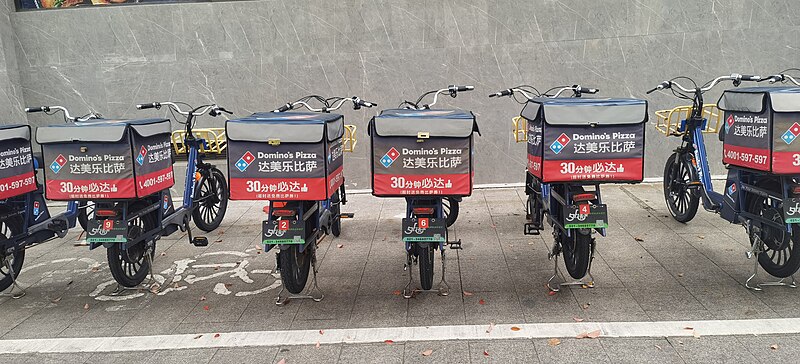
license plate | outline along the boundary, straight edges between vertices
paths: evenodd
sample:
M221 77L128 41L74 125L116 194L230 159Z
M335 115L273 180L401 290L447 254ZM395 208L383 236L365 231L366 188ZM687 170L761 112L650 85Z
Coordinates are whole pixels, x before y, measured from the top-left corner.
M305 226L304 222L296 220L276 220L272 221L263 221L262 232L262 238L263 244L271 245L280 244L304 244L305 240Z
M784 218L786 223L800 223L800 198L790 198L785 200L783 204Z
M121 220L111 219L100 220L94 219L88 220L87 229L87 243L106 243L110 242L117 243L122 243L127 242L128 228L127 223Z
M603 204L598 205L588 204L583 204L581 205L571 205L565 207L564 227L568 229L587 228L608 228L608 220L607 205Z
M402 238L403 242L445 242L446 238L446 223L445 219L429 218L404 218L402 221Z

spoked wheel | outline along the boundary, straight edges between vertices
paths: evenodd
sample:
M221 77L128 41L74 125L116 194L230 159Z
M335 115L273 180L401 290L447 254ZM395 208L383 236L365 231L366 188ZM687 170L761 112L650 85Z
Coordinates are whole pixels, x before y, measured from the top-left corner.
M128 249L122 249L122 244L118 243L113 243L107 250L108 263L113 277L119 284L125 287L134 287L142 283L150 271L150 264L154 254L155 248L154 242L149 248L146 241L128 247ZM128 241L134 241L146 232L155 229L158 225L157 218L154 213L148 213L133 220L128 223ZM131 207L131 211L134 212L144 207L135 205ZM149 260L146 254L150 255Z
M16 278L19 274L24 262L25 254L25 249L15 249L14 253L8 254L5 252L0 252L0 292L11 286ZM0 220L0 246L4 245L5 242L13 236L21 234L24 227L22 216L18 215L14 215ZM0 207L0 215L5 215L11 212L10 208L4 207Z
M291 293L298 294L302 292L306 285L308 279L313 251L316 246L312 243L301 253L299 245L292 245L285 249L281 248L279 254L281 279L285 288Z
M434 245L430 243L415 243L414 247L415 247L417 255L420 274L421 289L425 290L429 290L432 288L434 275L434 260L435 256Z
M331 232L335 237L339 237L341 233L341 217L339 216L341 212L341 206L340 199L338 191L331 197L331 212L333 216L333 220L331 226Z
M666 204L673 218L677 221L684 223L691 221L695 216L697 212L700 198L699 191L695 188L689 188L690 182L698 180L697 172L687 159L683 158L676 164L674 160L678 157L678 153L673 153L668 159L665 166L663 186Z
M444 197L442 201L443 212L446 220L447 227L452 226L456 222L459 212L459 201L452 197Z
M580 279L586 276L591 258L591 244L592 238L590 229L574 229L569 237L564 233L559 233L559 237L566 268L570 275L575 279Z
M220 225L224 217L226 211L228 200L228 187L224 175L217 168L211 169L209 178L203 178L198 186L196 186L195 199L195 207L192 213L192 217L197 227L206 232L214 231Z
M81 201L78 205L78 212L77 219L79 224L84 231L86 230L89 220L94 219L95 204L93 202Z
M784 226L782 229L753 221L755 229L751 229L749 237L751 244L756 244L759 240L763 241L763 251L758 256L758 262L767 273L779 278L785 278L794 274L800 267L800 252L794 251L800 237L800 228L793 224L791 233L786 232L783 214L782 202L753 194L748 194L747 206L749 212L775 222ZM764 184L758 184L764 188L773 191L779 190L775 183L771 183L769 187Z

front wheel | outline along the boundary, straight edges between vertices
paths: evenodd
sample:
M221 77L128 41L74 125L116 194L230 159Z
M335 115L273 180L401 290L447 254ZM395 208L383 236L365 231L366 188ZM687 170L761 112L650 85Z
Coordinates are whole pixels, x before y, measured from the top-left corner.
M747 202L748 212L784 226L782 229L753 221L754 228L750 229L750 244L756 244L759 240L763 242L763 251L758 256L758 262L767 273L779 278L785 278L794 274L800 267L800 254L794 250L800 238L800 228L792 223L791 233L787 232L785 228L782 203L778 200L752 194L748 194ZM760 183L760 187L773 191L779 191L779 183Z
M299 245L293 245L285 249L280 249L279 255L280 265L280 271L281 279L286 290L293 294L298 294L302 292L306 285L308 279L311 263L311 259L313 252L314 244L310 244L302 253Z
M9 255L4 252L0 252L0 293L10 287L18 276L23 265L25 256L25 249L19 248ZM0 220L0 246L3 246L5 242L13 236L16 236L22 233L24 227L21 215L13 215ZM7 216L12 212L7 207L0 207L0 215Z
M577 229L571 231L571 236L567 237L566 233L560 233L559 236L564 258L566 268L570 275L575 279L580 279L586 276L591 258L591 248L592 238L590 229Z
M80 201L78 205L78 211L77 220L79 224L83 231L86 231L88 224L89 219L94 219L94 214L95 206L93 202Z
M225 215L229 196L226 180L222 172L215 168L211 168L209 177L201 179L200 183L196 188L194 209L192 212L192 217L197 227L205 232L209 232L219 227Z
M341 233L341 216L340 218L341 210L341 201L340 203L339 191L333 194L331 201L331 213L333 217L331 225L331 231L334 237L339 237Z
M122 249L122 243L112 243L107 250L107 256L108 262L113 278L121 285L125 287L134 287L142 283L150 271L152 258L153 258L155 249L155 242L149 245L146 240L134 245L128 245L127 249ZM128 222L128 234L127 238L128 242L134 242L147 232L157 228L158 225L156 213L149 213ZM146 205L138 206L134 205L131 209L134 213L140 209L146 207Z
M434 245L427 243L416 243L415 246L417 253L421 286L423 290L429 290L433 287L434 269L434 257L435 259Z
M686 223L692 220L695 216L698 209L700 197L697 187L690 188L690 184L698 180L697 171L688 159L682 157L676 164L676 159L680 154L674 153L668 159L665 166L663 185L665 200L670 213L675 220L682 223Z

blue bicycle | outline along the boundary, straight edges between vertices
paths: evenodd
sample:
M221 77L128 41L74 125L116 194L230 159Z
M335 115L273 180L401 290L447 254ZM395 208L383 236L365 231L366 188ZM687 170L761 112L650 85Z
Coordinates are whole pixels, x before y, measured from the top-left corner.
M800 268L800 255L795 251L800 239L800 219L794 219L797 198L800 194L800 162L800 152L785 151L792 145L794 127L782 119L787 112L800 112L800 89L793 87L754 87L730 89L724 92L717 106L725 112L722 127L718 127L719 138L724 144L723 160L728 171L723 193L714 192L703 133L717 132L713 123L709 124L709 118L720 117L707 109L703 99L705 93L723 81L731 81L736 88L744 81L784 81L793 79L784 75L778 75L767 78L751 75L732 74L728 76L721 76L701 86L688 77L677 77L662 83L647 92L648 94L658 90L671 90L676 97L692 101L688 117L675 124L660 124L662 133L681 138L681 144L668 159L665 166L663 184L666 203L672 217L679 222L686 223L694 219L701 201L705 210L719 214L726 221L743 225L748 233L751 245L746 257L758 256L756 261L766 272L782 280L778 282L764 283L753 286L749 283L756 275L756 270L745 283L747 288L758 290L764 285L795 285L794 281L785 284L782 279L790 277ZM683 87L679 81L691 83L692 87ZM800 127L796 127L795 133L800 134Z

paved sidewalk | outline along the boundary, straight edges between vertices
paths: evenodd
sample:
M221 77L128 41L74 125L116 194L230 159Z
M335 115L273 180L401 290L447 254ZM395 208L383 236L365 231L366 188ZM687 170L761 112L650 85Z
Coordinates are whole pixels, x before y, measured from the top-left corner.
M797 290L774 287L755 293L742 286L753 270L753 261L744 257L749 245L744 229L703 211L687 226L668 218L660 185L603 186L604 200L609 204L610 224L608 237L598 237L598 252L592 268L596 289L571 288L550 296L544 285L554 268L546 256L553 239L548 231L537 237L522 235L525 196L521 188L478 190L463 202L454 235L463 241L463 251L448 251L447 279L452 291L447 298L428 292L407 300L398 294L409 278L403 270L404 251L399 241L403 199L379 199L367 194L352 195L343 211L356 213L354 219L344 221L342 237L323 241L319 249L319 283L326 296L322 302L294 301L282 308L273 304L279 288L273 252L264 253L258 245L263 204L232 201L222 227L209 235L210 245L204 249L192 246L179 234L159 242L154 269L162 283L161 292L131 291L119 296L110 295L115 287L105 262L105 248L89 252L76 234L29 249L20 281L28 293L22 299L0 298L0 339L70 338L289 330L319 330L423 326L598 322L630 322L763 319L800 317ZM471 341L457 339L429 342L305 345L299 346L92 353L1 355L9 362L132 362L243 362L247 361L328 362L480 362L484 361L565 362L711 362L758 362L795 359L800 349L800 335L786 335L576 339L562 338L557 346L545 338ZM436 279L440 278L440 258L436 258Z

